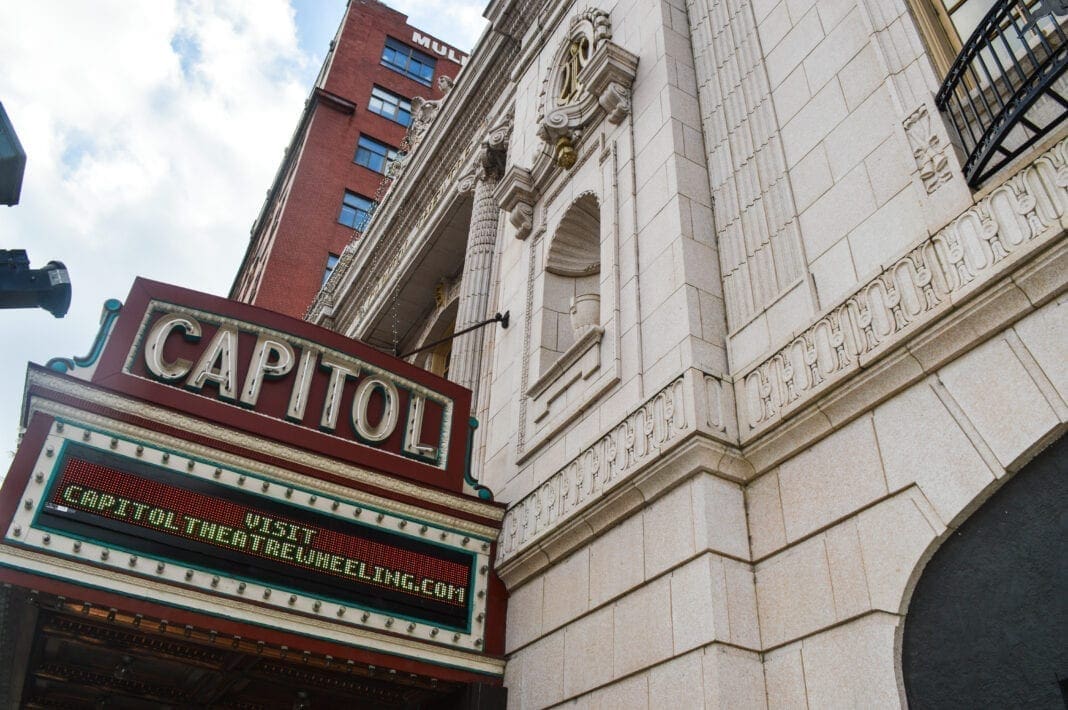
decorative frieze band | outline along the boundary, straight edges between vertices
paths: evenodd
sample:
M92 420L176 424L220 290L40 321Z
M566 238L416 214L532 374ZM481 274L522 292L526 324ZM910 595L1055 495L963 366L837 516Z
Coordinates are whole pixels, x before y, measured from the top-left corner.
M1063 234L1068 207L1068 138L1059 143L955 219L950 224L909 251L761 363L743 373L737 380L743 444L774 425L785 415L809 403L820 392L883 354L926 322L951 309L959 299L1002 268L1002 262Z
M513 506L506 513L497 552L497 565L515 556L537 539L599 498L641 465L654 459L668 446L695 429L692 401L687 403L687 392L693 392L692 387L684 386L685 377L680 377L660 391L573 460Z

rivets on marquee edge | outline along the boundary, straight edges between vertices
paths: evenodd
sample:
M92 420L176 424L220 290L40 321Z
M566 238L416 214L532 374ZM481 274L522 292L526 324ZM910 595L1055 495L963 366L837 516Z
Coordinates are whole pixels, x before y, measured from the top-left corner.
M344 616L346 609L343 607L339 607L336 612L336 614L339 618Z
M460 640L460 634L458 633L454 633L453 638L453 642L457 644Z
M213 576L211 581L211 585L214 589L218 586L220 579L218 576Z
M484 617L485 617L484 613L480 612L476 617L476 619L478 623L482 623L484 621Z
M388 628L392 627L395 621L392 617L386 619L385 626Z
M446 540L448 536L448 533L446 532L442 532L440 535L440 539L442 540Z
M380 513L376 516L376 522L381 523L384 518L384 514Z
M488 566L483 564L480 568L480 573L484 575L488 572Z
M45 533L42 537L42 541L44 545L49 545L51 541L51 539L50 534Z
M407 521L405 520L401 520L398 524L398 528L404 529L407 525Z
M482 645L482 639L476 639L474 643L475 646L477 647L481 647Z
M261 491L265 493L268 492L271 483L264 481L261 486Z
M46 457L50 458L54 456L54 447L50 446L46 448Z
M366 612L364 612L361 616L361 622L367 622L370 616L370 614Z
M38 471L39 472L36 472L34 477L35 481L39 484L43 482L44 475L42 472Z
M340 502L336 500L331 503L331 508L334 512L335 511L340 507Z
M360 508L356 507L353 511L353 515L354 517L358 517L360 516L362 511Z
M285 492L285 496L287 499L292 497L294 491L293 488L287 488Z
M114 450L118 447L118 443L119 443L118 439L113 437L110 441L109 443L109 447Z
M56 431L60 433L64 431L64 423L62 422L56 422Z
M24 506L26 510L31 510L33 506L33 499L31 498L27 498L24 503Z
M84 441L89 441L91 438L91 432L87 430L86 429L83 433L83 437L82 437Z
M410 633L414 632L416 628L416 624L414 623L409 623L407 627L407 631Z
M317 500L317 496L313 495L310 495L308 501L309 505L315 505L315 504Z
M82 542L80 541L74 541L73 545L72 546L73 552L78 553L80 553L82 546Z
M222 472L221 468L215 468L213 472L213 477L217 479L221 477Z
M468 545L470 541L470 537L464 537L461 542L464 546Z
M194 573L194 571L190 569L185 571L185 577L186 581L191 581L193 577Z
M435 637L439 634L439 629L437 628L432 628L430 632L431 637Z
M166 452L165 451L162 455L161 459L163 463L168 463L170 458L170 454Z
M144 456L143 455L144 451L144 446L139 444L136 448L135 452L138 457Z
M101 561L102 560L107 560L109 556L110 553L108 549L103 549L100 554Z
M237 590L239 594L243 594L247 586L245 582L240 582L237 588Z
M313 611L318 612L320 611L322 605L320 601L318 601L318 600L314 602L313 607Z
M131 555L129 559L128 563L130 567L135 567L137 564L138 559L137 556Z
M420 533L425 535L428 530L428 526L426 525L422 525L419 530Z
M192 471L195 467L196 462L192 459L190 459L187 463L187 470Z
M489 547L489 543L485 542L484 541L481 545L481 549L483 552L488 551Z
M295 604L297 600L297 596L295 594L291 594L289 598L288 602L291 606Z
M238 484L242 486L244 486L245 483L247 479L245 475L240 475L238 478Z
M21 526L17 525L13 527L13 535L16 537L20 537L22 532Z
M157 574L161 574L164 572L165 568L165 563L161 562L157 562L156 570Z
M268 588L263 591L263 598L265 599L269 599L271 595L272 591L272 590Z

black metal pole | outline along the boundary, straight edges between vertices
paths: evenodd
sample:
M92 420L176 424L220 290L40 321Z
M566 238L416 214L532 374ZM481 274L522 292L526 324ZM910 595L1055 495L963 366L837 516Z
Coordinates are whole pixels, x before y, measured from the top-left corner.
M396 355L400 358L405 358L447 342L459 336L493 323L501 322L502 328L508 329L510 315L510 311L506 311L503 315L499 312L494 315L494 317L468 327L451 335L429 343L421 347L406 353Z

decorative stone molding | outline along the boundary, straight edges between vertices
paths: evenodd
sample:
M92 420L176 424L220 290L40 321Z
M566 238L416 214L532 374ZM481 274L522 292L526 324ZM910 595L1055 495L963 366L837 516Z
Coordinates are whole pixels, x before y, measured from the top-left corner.
M638 57L612 42L609 15L602 10L591 9L573 17L567 36L557 53L542 88L538 119L538 136L552 148L557 165L569 170L578 158L575 146L584 131L603 110L610 123L617 124L631 111L630 88L636 75Z
M534 186L532 175L527 169L512 164L504 175L497 189L495 196L501 209L509 214L509 220L516 229L516 238L524 241L533 229L533 208L538 198L538 194Z
M755 438L848 375L871 364L929 322L951 310L1011 262L1063 234L1068 214L1068 142L1066 138L960 215L947 226L893 262L879 274L769 357L738 376L739 411L744 440Z
M932 194L942 185L952 180L954 175L947 152L949 147L934 129L926 104L923 104L905 119L903 126L910 145L921 180L928 195Z
M441 104L441 100L430 100L417 96L412 99L412 120L407 132L406 141L409 147L409 153L418 145L438 114Z
M559 523L585 508L616 485L622 478L642 464L658 456L663 449L693 430L694 422L687 415L687 404L684 400L684 377L679 377L651 398L591 446L508 510L505 516L497 552L497 565L515 556Z

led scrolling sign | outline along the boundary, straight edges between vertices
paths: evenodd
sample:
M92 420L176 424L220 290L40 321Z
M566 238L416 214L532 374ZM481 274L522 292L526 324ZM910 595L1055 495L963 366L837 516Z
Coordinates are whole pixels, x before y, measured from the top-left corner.
M55 469L56 473L36 523L41 529L118 547L147 556L210 569L228 575L461 630L468 626L475 555L293 506L85 446L68 443Z

